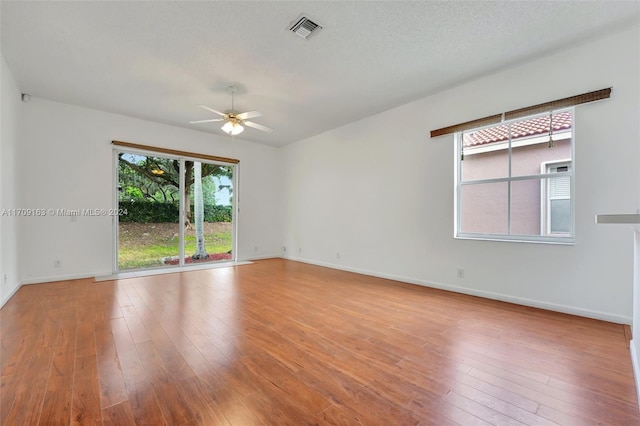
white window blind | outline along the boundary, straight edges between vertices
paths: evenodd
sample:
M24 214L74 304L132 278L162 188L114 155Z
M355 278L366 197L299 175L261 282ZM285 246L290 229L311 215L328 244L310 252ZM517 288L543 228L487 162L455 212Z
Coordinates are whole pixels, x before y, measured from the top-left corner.
M566 199L570 198L570 176L563 176L562 177L554 178L549 180L549 199ZM558 165L549 167L549 173L554 173L569 171L569 167L566 165Z

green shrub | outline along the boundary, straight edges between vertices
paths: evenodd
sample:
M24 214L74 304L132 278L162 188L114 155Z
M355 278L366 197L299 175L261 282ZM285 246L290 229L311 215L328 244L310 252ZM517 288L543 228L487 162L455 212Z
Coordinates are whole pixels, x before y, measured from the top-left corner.
M206 205L204 205L204 221L209 222L232 222L232 206ZM193 212L194 207L192 204L191 208Z
M135 201L119 201L119 209L128 213L119 216L121 222L161 223L166 222L177 223L179 216L179 206L171 203L161 203L150 201L133 200ZM231 222L232 216L232 206L204 205L204 222ZM191 212L195 207L191 204Z

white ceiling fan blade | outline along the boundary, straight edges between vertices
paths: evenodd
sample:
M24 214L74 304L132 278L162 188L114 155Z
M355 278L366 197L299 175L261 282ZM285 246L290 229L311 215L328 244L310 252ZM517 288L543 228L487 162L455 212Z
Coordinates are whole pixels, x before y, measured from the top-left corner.
M224 121L224 119L208 119L206 120L201 120L193 121L189 121L190 124L195 124L213 122Z
M251 118L259 117L263 114L258 111L249 111L247 112L241 113L236 115L239 119L244 120Z
M255 123L248 121L243 121L244 124L250 127L263 131L270 133L273 132L273 129L267 127L260 124Z
M223 113L208 107L204 105L197 105L200 107L204 109L214 113L222 116L226 116L227 115Z

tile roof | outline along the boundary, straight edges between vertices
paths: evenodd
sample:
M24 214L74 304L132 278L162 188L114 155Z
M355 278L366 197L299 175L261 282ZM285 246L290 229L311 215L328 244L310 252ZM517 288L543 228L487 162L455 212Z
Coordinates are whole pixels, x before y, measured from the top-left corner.
M544 115L532 119L519 121L506 125L498 125L473 132L463 133L464 147L476 146L505 141L509 140L509 125L511 128L511 135L512 139L524 138L547 134L549 133L549 115ZM555 132L572 128L572 111L564 111L559 113L553 114L553 131Z

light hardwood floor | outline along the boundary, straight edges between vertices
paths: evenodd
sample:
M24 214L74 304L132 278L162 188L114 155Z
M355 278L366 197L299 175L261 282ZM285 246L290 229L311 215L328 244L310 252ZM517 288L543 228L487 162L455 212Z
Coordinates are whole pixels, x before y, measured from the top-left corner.
M317 424L374 425L593 425L640 425L630 358L624 326L472 297L273 258L243 266L96 283L89 280L67 281L22 287L0 312L1 352L0 425L36 425L101 424L110 425L289 425Z

